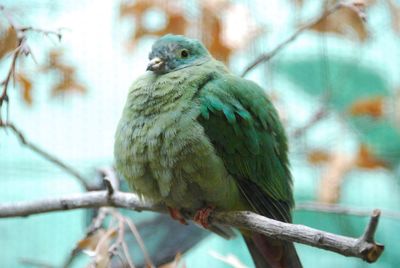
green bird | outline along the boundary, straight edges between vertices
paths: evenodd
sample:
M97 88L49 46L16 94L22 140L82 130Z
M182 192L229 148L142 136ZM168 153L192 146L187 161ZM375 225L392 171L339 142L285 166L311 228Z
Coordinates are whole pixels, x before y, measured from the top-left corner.
M250 81L234 75L220 62L214 59L200 41L182 36L169 34L162 37L153 44L146 73L138 78L131 86L123 112L116 131L114 151L117 171L125 178L132 189L145 199L165 204L170 210L172 216L184 222L179 212L183 209L197 211L195 219L207 228L207 217L211 209L227 211L249 210L270 218L291 223L291 209L294 203L292 193L292 183L287 154L288 147L286 135L275 109L261 87ZM244 230L240 230L252 256L256 267L302 267L293 243L276 240Z

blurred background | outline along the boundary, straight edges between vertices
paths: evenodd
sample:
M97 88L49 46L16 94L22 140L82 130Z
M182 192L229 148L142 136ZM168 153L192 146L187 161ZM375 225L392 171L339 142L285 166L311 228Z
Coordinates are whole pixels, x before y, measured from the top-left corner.
M369 0L349 1L366 10L343 8L314 24L309 24L338 1L283 0L206 0L174 1L170 0L102 1L3 0L0 15L0 80L7 79L16 51L20 51L7 92L9 101L1 104L1 120L14 124L30 144L48 153L78 172L78 176L52 162L30 146L24 145L11 129L3 126L0 130L0 203L29 200L86 191L78 177L85 178L91 187L99 184L98 168L113 166L114 133L130 84L145 70L151 45L158 37L167 33L183 34L202 40L214 56L227 64L233 73L240 75L257 57L274 49L304 25L308 28L286 45L272 58L246 73L245 77L261 85L277 107L288 134L297 208L294 212L294 222L335 233L355 237L360 236L369 220L368 212L378 207L383 211L375 239L386 246L380 260L373 264L303 245L295 245L305 267L400 267L400 259L400 91L400 0ZM95 211L79 210L0 220L0 267L86 267L93 257L94 236L85 237L87 228ZM154 264L169 263L165 267L254 267L241 237L229 241L192 226L181 226L168 218L154 213L122 212L136 225ZM130 232L126 237L132 261L139 267L144 264L144 253ZM347 209L347 213L329 213L323 204L337 205ZM123 261L113 260L113 267L123 267Z

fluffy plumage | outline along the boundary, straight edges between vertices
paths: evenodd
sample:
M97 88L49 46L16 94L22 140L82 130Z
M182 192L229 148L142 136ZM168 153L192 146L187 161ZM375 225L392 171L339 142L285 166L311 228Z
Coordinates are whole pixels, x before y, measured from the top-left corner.
M291 176L288 167L286 136L275 109L261 88L254 83L231 74L223 64L214 59L199 41L180 36L168 35L159 39L153 46L150 56L149 72L138 78L132 86L115 137L115 156L117 169L128 182L133 190L148 199L165 204L174 208L196 210L210 205L220 210L251 210L268 217L287 222L291 221L291 208L293 204ZM269 239L257 234L243 233L257 267L302 267L292 244Z

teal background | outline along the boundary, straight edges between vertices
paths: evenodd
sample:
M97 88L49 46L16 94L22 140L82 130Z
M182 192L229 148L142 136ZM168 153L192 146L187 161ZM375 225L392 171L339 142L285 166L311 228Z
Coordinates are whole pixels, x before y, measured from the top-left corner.
M299 140L290 140L291 158L296 202L315 201L320 178L324 168L310 166L306 159L306 151L311 148L338 148L349 155L354 154L360 141L369 145L383 159L390 163L392 169L354 170L347 175L343 185L339 204L372 210L374 208L400 212L400 139L399 126L393 118L393 111L388 108L387 117L375 120L367 117L351 118L345 116L348 105L361 96L388 96L389 101L394 100L395 90L400 84L400 39L392 32L387 10L382 3L368 10L369 27L373 38L364 44L333 35L322 36L316 33L306 32L284 50L268 65L251 72L247 77L262 85L270 95L278 95L277 105L290 133L298 126L302 126L319 107L321 100L329 87L331 96L327 104L330 110L329 116ZM16 9L17 18L20 23L46 29L67 28L60 43L34 36L32 44L38 63L45 60L42 50L60 46L65 48L65 57L76 66L79 78L88 88L88 93L82 96L74 95L58 99L49 99L49 85L55 78L51 76L38 76L33 93L34 105L28 108L21 100L18 90L10 90L10 119L23 130L29 140L59 157L87 176L94 176L96 167L112 165L113 136L130 83L146 69L148 52L155 37L143 38L132 53L127 53L124 46L127 31L125 23L118 20L118 1L3 1L7 8ZM22 218L0 220L0 267L31 267L21 263L21 259L33 259L57 266L62 264L79 239L84 236L88 212L79 211L53 213ZM0 203L51 197L84 191L78 183L61 170L19 144L18 140L8 131L0 130ZM233 72L240 74L248 62L262 52L268 51L293 32L295 9L290 1L235 1L249 8L257 21L267 27L267 33L249 47L234 54L229 64ZM295 245L305 267L400 267L400 219L387 218L383 212L376 236L377 241L385 244L385 251L377 263L369 264L354 258L347 258L334 253L302 245ZM212 251L224 256L232 254L249 268L253 266L241 237L228 241L211 234L183 255L187 267L231 267L212 256ZM369 218L295 210L293 222L339 234L357 237L361 235ZM305 19L314 17L318 9L314 1L308 1L300 17ZM132 213L132 219L137 224L156 215ZM144 238L149 250L157 245L159 237L152 235ZM34 63L27 58L28 71L33 74L37 71ZM195 1L186 1L185 7L191 12L196 9ZM87 259L83 258L74 263L74 267L84 267ZM9 62L0 63L0 73L4 75ZM148 22L157 21L158 12L149 15Z

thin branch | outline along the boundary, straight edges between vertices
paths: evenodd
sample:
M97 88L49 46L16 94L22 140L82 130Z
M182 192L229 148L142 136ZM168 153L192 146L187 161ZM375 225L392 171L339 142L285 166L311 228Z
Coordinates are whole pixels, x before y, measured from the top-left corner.
M122 248L122 251L125 257L125 259L129 267L130 268L135 268L135 266L129 253L129 250L125 241L125 225L124 216L121 214L115 209L114 209L110 212L113 216L118 222L118 236L116 242L110 247L109 252L112 257L113 252L117 251L118 248Z
M305 202L296 204L296 211L311 211L336 214L356 216L363 217L368 217L372 214L370 209L355 208L353 207L347 207L342 205L332 204L328 204L316 202ZM382 217L395 220L400 220L400 212L393 211L387 210L382 210Z
M61 41L62 37L62 32L61 34L60 30L56 31L46 30L38 28L34 28L34 27L29 26L27 27L23 27L15 29L22 32L34 32L38 33L43 34L46 36L48 36L52 35L56 36L59 41Z
M374 241L374 237L379 220L379 219L381 212L380 210L376 209L372 212L371 220L367 226L365 231L362 237L362 239L368 242L372 242Z
M135 266L132 261L132 259L129 253L129 249L126 242L123 239L122 244L122 246L126 261L127 261L129 268L135 268Z
M99 229L101 228L105 219L108 215L110 212L108 208L106 207L102 207L98 209L97 216L92 219L92 223L90 225L87 229L87 232L86 237L88 237L94 233Z
M243 77L261 63L269 61L273 57L285 47L292 42L302 33L306 30L311 28L317 24L328 16L334 13L343 7L348 6L341 2L340 2L332 7L324 11L320 16L306 24L300 27L289 37L284 41L278 45L271 51L267 53L262 54L246 67L242 74L242 78Z
M88 267L92 267L94 268L98 267L102 267L107 264L108 265L110 260L109 258L105 259L103 254L105 253L104 251L109 249L108 246L109 241L111 240L114 235L118 232L118 228L116 227L110 227L109 229L105 231L99 239L93 251L89 255L92 259L93 260L89 263Z
M20 130L12 123L5 123L0 121L0 127L6 128L12 130L12 131L22 144L29 148L31 150L56 165L62 169L67 173L73 176L84 186L86 190L90 190L90 185L88 184L88 180L84 178L81 174L72 167L63 162L55 156L45 151L36 145L27 140Z
M44 262L32 259L24 258L20 258L18 262L24 265L32 267L49 268L56 268L56 266L54 265L49 264Z
M137 229L134 223L128 218L124 218L125 223L126 223L129 228L131 232L134 236L144 256L146 263L146 267L150 268L154 268L155 266L151 259L149 254L144 244L144 242Z
M328 110L326 106L322 106L309 120L308 122L307 122L302 126L296 129L295 130L292 134L293 139L294 138L298 138L304 135L308 129L309 131L309 129L314 126L323 119L325 118L328 113Z
M373 242L373 235L377 225L380 214L377 209L371 218L371 222L364 235L359 238L354 238L337 235L305 226L296 224L285 223L264 217L251 212L216 212L211 215L210 220L210 224L221 224L243 229L246 229L263 234L269 237L305 244L335 252L347 256L351 256L360 258L368 262L375 262L383 251L384 246ZM26 216L42 213L83 208L96 208L105 206L109 206L123 208L140 211L145 210L162 212L166 212L165 207L161 206L153 205L142 200L134 193L126 193L118 191L114 191L111 197L107 191L93 191L74 195L33 201L26 201L8 204L0 204L0 218Z
M12 52L12 57L11 64L6 76L5 80L1 83L3 87L3 90L0 96L0 108L3 103L8 103L8 86L10 82L11 78L15 76L15 69L17 60L20 55L23 54L26 56L30 54L34 60L35 60L29 47L27 43L27 39L26 32L35 32L43 34L46 36L54 35L57 36L58 40L61 41L62 35L60 31L52 31L31 27L32 26L26 27L19 27L7 10L5 9L3 5L0 5L0 11L5 17L8 21L8 22L15 31L17 35L18 40L18 44L16 48ZM0 118L1 120L1 113Z
M152 204L144 202L135 194L115 191L110 199L107 191L92 191L90 192L82 193L71 195L55 198L44 199L35 201L30 201L18 202L10 204L0 204L0 218L15 217L23 217L35 214L57 211L85 208L98 208L106 206L125 208L132 209L138 211L143 211L141 210L164 212L164 208L160 206L153 206Z
M16 63L18 58L22 51L22 48L26 40L27 39L21 39L16 49L13 51L11 63L10 67L8 71L5 79L1 83L2 87L3 85L3 90L0 96L0 108L1 108L4 102L7 105L9 101L8 94L8 87L12 77L14 77L15 73ZM0 110L0 121L2 120L1 117L2 115Z

